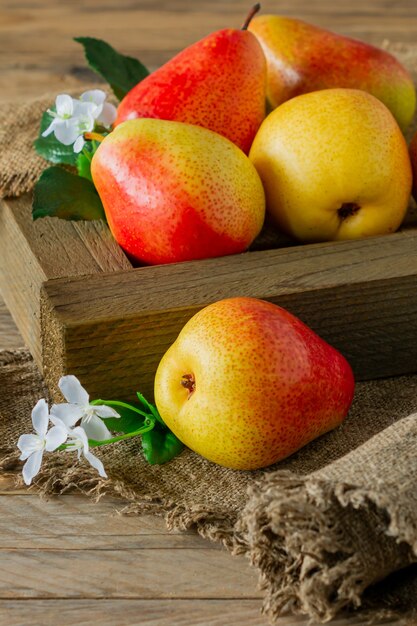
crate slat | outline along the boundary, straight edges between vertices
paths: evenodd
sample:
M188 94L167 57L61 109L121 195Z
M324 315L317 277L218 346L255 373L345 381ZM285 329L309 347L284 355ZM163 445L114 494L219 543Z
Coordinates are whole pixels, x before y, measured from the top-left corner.
M0 201L0 291L26 343L30 349L39 367L42 367L42 361L40 317L40 291L42 283L50 279L66 276L80 276L119 270L127 270L131 268L131 264L113 239L106 226L102 222L79 223L47 218L33 222L31 216L31 198L26 195L18 199Z
M221 298L237 296L252 296L266 299L289 309L345 354L351 363L359 380L409 373L417 370L417 230L411 228L392 235L364 240L310 245L248 253L227 257L170 265L139 268L79 278L61 278L48 281L43 285L42 300L43 349L46 379L53 388L62 373L75 373L94 396L105 395L111 383L112 395L131 399L136 389L152 396L153 377L159 360L187 320L202 307Z

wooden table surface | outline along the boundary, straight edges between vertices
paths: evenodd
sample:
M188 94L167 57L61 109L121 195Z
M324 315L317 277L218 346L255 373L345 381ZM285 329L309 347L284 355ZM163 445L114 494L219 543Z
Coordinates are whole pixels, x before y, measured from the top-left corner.
M120 503L108 499L95 504L71 494L46 503L24 489L16 489L10 477L0 479L0 626L54 626L97 624L104 626L156 625L253 626L267 623L259 613L261 602L256 587L256 575L243 558L233 558L217 546L205 541L193 533L168 534L162 520L150 517L128 518L113 513ZM138 57L153 70L182 48L216 29L240 25L251 3L243 0L81 0L0 0L0 101L40 94L46 91L58 93L91 80L91 75L86 71L80 47L71 40L76 35L88 35L103 38L125 53ZM386 40L417 43L417 3L413 0L319 0L264 0L262 10L296 16L376 44ZM0 349L21 347L22 340L0 296ZM308 623L305 619L282 617L279 626ZM357 618L342 618L332 623L336 625L360 624Z

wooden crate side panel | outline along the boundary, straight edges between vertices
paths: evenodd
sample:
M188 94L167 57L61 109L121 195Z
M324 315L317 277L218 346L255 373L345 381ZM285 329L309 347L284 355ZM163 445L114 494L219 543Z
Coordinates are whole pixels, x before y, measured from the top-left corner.
M0 208L0 291L26 343L40 368L42 367L42 354L40 322L40 290L43 282L52 278L89 275L96 273L130 269L131 265L119 247L114 241L104 223L71 223L49 218L33 222L31 216L31 205L29 195L17 199L1 201Z
M175 266L154 268L88 278L88 289L78 281L49 281L45 286L45 337L50 336L52 327L65 348L65 356L48 364L48 382L53 384L63 372L77 374L93 395L103 395L108 389L121 398L131 397L137 388L151 396L154 374L160 359L187 320L203 306L224 297L243 296L256 296L284 306L298 316L344 354L352 364L358 379L374 378L417 371L417 234L410 234L359 242L306 247L287 251L272 251Z
M353 285L347 294L344 287L280 295L266 299L286 308L299 317L320 335L344 354L352 365L357 379L362 380L417 372L417 277L413 276L395 280L379 281L365 285ZM66 373L76 374L94 397L108 396L110 390L113 397L132 399L137 389L152 398L154 375L161 357L177 336L183 326L202 306L191 305L180 309L139 313L136 317L95 323L91 322L67 327L61 325L56 315L50 316L46 322L46 336L51 350L45 366L45 373L49 386L55 389L59 377Z
M92 274L130 269L132 266L114 239L105 223L101 221L87 222L74 222L52 218L45 218L33 221L31 215L31 198L28 194L20 198L3 200L3 204L9 208L17 225L42 269L48 279L64 277L82 276Z
M245 295L263 298L268 298L300 292L346 286L347 292L352 285L390 279L395 280L402 277L417 274L417 229L389 236L363 240L300 246L289 248L246 253L225 257L169 265L137 268L124 272L97 275L86 278L63 279L48 281L46 292L63 324L70 326L74 324L124 319L142 312L169 310L186 306L201 305L232 295Z
M10 206L3 202L0 208L0 290L3 298L26 344L29 348L38 366L42 367L39 295L41 285L46 279L46 275L34 254L28 241L21 231Z

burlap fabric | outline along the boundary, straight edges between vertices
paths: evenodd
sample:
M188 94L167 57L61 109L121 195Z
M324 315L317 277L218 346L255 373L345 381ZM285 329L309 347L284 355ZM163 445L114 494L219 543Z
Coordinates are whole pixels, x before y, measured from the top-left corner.
M120 496L126 513L154 512L165 516L170 528L184 529L195 527L204 537L221 541L234 553L246 553L260 572L261 585L265 592L265 609L272 621L284 610L307 614L319 620L329 620L340 610L359 606L405 612L410 615L417 610L417 566L409 565L417 562L417 412L417 376L358 384L352 409L345 423L333 432L325 435L277 466L256 472L239 472L216 466L187 450L165 466L150 466L143 460L138 440L125 441L98 450L109 476L108 480L100 479L92 468L84 464L74 464L74 456L64 452L45 455L45 462L34 487L45 494L62 493L70 489L77 489L94 497L107 493ZM0 352L0 437L5 454L2 464L4 473L18 467L16 442L20 434L31 430L30 412L36 401L48 393L27 351ZM32 153L31 144L37 132L40 114L54 98L49 96L22 108L10 105L0 110L0 187L3 194L17 195L30 189L45 164ZM412 69L417 67L417 48L397 46L393 49Z
M164 466L149 466L142 457L138 440L133 439L95 450L104 462L110 480L100 479L92 468L85 464L74 464L74 455L63 452L47 455L34 487L46 494L61 493L74 488L93 497L109 494L122 497L125 513L151 512L164 515L170 528L183 529L194 527L205 537L220 541L235 553L245 552L260 570L262 587L266 590L265 609L273 620L285 609L305 613L322 620L331 619L341 608L363 605L409 612L417 608L417 571L409 568L400 580L392 579L383 587L374 587L363 596L364 589L417 560L417 413L407 416L410 411L417 411L417 380L417 376L358 384L353 407L345 423L332 433L328 433L282 463L265 471L247 472L230 470L214 465L188 450ZM13 352L0 351L0 438L5 455L1 466L5 472L20 466L15 445L20 434L31 431L30 411L37 400L48 393L27 350Z

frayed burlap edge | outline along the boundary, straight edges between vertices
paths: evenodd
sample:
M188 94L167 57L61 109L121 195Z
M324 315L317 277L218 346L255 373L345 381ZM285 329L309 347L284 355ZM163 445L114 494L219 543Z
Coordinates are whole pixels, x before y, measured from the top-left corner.
M285 611L298 614L306 614L319 621L329 621L345 608L367 606L364 591L389 575L417 561L417 488L414 471L407 477L406 465L411 470L414 464L417 447L417 415L413 414L372 438L375 444L378 438L382 444L390 432L399 429L407 441L410 460L405 462L404 486L383 479L367 487L319 477L329 472L326 468L309 476L297 476L289 472L278 471L266 476L249 488L248 502L237 523L236 529L245 545L252 564L260 570L260 588L265 591L264 610L273 622ZM339 465L348 468L359 452L355 450L339 460ZM387 603L386 616L398 617L395 598ZM409 619L417 618L417 601L405 608ZM386 451L381 444L381 456ZM415 587L417 600L417 577Z

